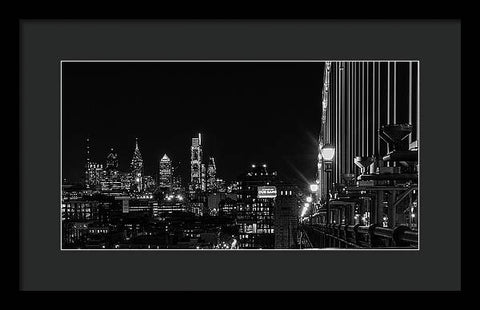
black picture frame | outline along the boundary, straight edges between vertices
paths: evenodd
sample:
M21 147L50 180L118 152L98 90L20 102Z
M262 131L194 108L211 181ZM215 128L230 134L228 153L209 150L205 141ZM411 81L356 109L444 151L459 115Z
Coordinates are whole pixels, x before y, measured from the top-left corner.
M112 21L86 20L20 20L20 117L22 129L20 135L21 194L20 215L20 290L316 290L459 290L461 282L460 271L460 216L460 91L461 57L460 20L350 20L346 21L318 20L244 20L184 20ZM399 59L419 59L421 63L421 98L422 172L421 180L423 212L421 241L422 249L418 252L363 252L343 254L339 252L319 252L207 253L193 252L171 253L67 253L59 251L58 242L59 148L59 63L61 59ZM438 180L438 167L445 167L444 146L435 129L446 125L450 128L445 138L449 140L449 166L441 171L444 182ZM346 281L353 274L362 281ZM444 229L447 222L450 229ZM124 280L118 281L119 274Z

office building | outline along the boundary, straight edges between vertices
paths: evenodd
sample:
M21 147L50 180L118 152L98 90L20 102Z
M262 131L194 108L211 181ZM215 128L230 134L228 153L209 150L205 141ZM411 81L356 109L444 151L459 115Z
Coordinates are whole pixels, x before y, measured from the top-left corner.
M277 191L277 195L275 199L274 224L275 244L275 248L285 249L285 248L298 248L298 242L297 238L299 217L299 206L301 202L298 193L298 188L293 185L279 182L276 187Z
M87 188L95 189L99 189L101 185L101 183L104 177L104 169L102 164L100 164L93 162L89 161L86 166L86 181L85 183Z
M240 248L274 248L274 217L276 190L275 184L277 180L277 173L268 171L266 164L258 165L253 164L248 172L240 176L238 189L236 193L238 198L237 201L237 224L239 227L239 244Z
M203 161L202 140L200 132L197 137L192 138L191 153L191 171L190 190L193 192L200 190L201 191L205 190L205 181L204 174L205 166L202 161Z
M170 188L172 187L173 179L173 173L172 162L169 157L165 153L161 159L160 158L159 169L158 186L164 188Z
M130 167L131 169L132 183L133 181L134 189L137 191L142 191L143 179L142 181L144 174L144 168L142 156L140 150L139 151L138 139L136 139L135 148Z
M212 192L218 190L217 186L216 169L215 158L211 157L210 156L207 171L206 181L207 183L207 191Z

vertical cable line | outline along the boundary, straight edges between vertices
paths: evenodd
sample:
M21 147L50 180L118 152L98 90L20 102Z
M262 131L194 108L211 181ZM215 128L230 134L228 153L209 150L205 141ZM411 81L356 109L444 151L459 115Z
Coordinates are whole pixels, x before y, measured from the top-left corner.
M388 73L387 88L387 124L390 124L390 86L390 61L388 61L388 66L387 75ZM386 147L387 149L387 153L391 152L390 151L390 150L388 143ZM390 163L388 161L387 163L387 167L390 167Z
M328 131L328 143L331 143L332 141L332 127L331 129L332 121L332 109L331 105L333 97L333 93L331 90L331 85L329 88L329 100L328 104L329 104L327 111L328 115L328 124L329 122ZM332 63L331 65L329 75L329 80L332 81Z
M372 124L373 122L372 131L372 155L375 155L376 139L376 135L375 135L377 123L376 122L376 100L375 83L376 73L375 69L376 65L376 62L373 62L372 69L372 77L373 75L372 82L372 111L373 109L372 118Z
M349 160L351 164L351 168L349 173L353 173L354 171L355 165L352 164L354 155L355 153L355 140L354 131L355 129L354 124L355 126L354 117L354 106L355 92L354 94L355 86L354 81L355 81L354 77L355 67L355 62L352 62L351 75L351 117L350 119L351 123L350 127L351 143L351 151L350 155Z
M340 134L339 129L339 103L340 83L340 79L339 75L340 71L339 67L340 63L339 61L337 64L336 62L336 109L335 113L336 125L336 140L335 147L338 148L339 144L339 138ZM339 151L335 152L335 179L337 183L338 181L338 173L340 164L338 158L339 160Z
M341 182L341 176L345 168L344 160L345 152L345 147L344 149L345 143L345 98L346 100L345 91L345 70L346 62L342 62L341 69L341 94L340 115L341 121L340 125L341 147L339 151L340 153L340 167L339 174L338 179L339 177L339 182Z
M380 104L381 100L381 90L380 92L381 86L381 62L379 62L378 65L378 92L377 111L377 121L378 125L377 128L379 131L381 124L381 108ZM377 133L377 151L379 155L381 154L380 145L380 139Z
M357 70L357 92L356 113L356 122L357 120L356 128L356 132L357 156L361 156L361 121L360 117L361 113L361 82L361 64L359 61L358 65Z
M363 156L363 84L363 62L361 62L360 65L360 92L359 111L359 136L360 150L360 155Z
M355 110L356 94L356 84L355 86L356 81L355 77L356 71L356 67L357 63L353 61L352 66L352 81L351 85L352 89L351 112L351 131L352 141L351 152L351 156L349 160L353 161L353 157L355 156L356 152L356 138L355 134L356 128ZM351 173L355 173L355 165L353 164L352 166Z
M350 158L352 158L352 144L353 140L352 133L352 83L352 72L353 62L349 62L348 79L348 121L348 137L349 135L348 144L347 162L347 166L348 168L346 172L347 173L351 173L351 163Z
M369 156L369 137L370 133L369 114L369 109L370 101L369 92L370 88L369 77L370 61L366 63L367 70L366 74L367 74L366 80L367 84L366 101L365 109L366 109L365 117L366 125L366 156Z
M357 79L356 80L357 68L357 63L355 61L352 74L353 79L352 84L353 89L352 94L353 98L352 99L352 132L353 146L352 144L353 152L352 150L353 156L356 156L357 150L357 144L356 133L357 129L356 124L356 106L357 98L356 93L357 89L356 85ZM357 171L354 170L356 170L355 165L353 165L353 173Z
M412 63L410 60L409 65L409 117L408 121L411 126L412 124ZM412 141L412 136L410 133L409 138L409 143L413 142Z
M394 92L393 111L393 124L396 124L397 122L397 108L396 104L397 94L396 89L397 91L397 74L396 70L397 66L397 61L394 61ZM396 167L398 163L394 162L393 162L393 166Z
M416 117L416 128L417 126L416 135L416 139L418 144L420 143L419 138L419 128L420 108L420 62L417 62L417 89L416 108L417 112Z
M390 124L390 61L388 61L388 68L387 73L388 77L387 80L387 124Z
M361 132L362 132L361 136L362 156L365 156L365 113L364 109L365 105L365 62L362 62L362 92L361 111Z
M346 89L347 93L347 106L346 110L347 114L346 127L347 125L346 132L347 139L346 148L346 159L345 164L346 166L345 173L349 173L350 169L350 161L347 159L350 158L350 142L351 136L350 132L351 128L350 123L350 101L351 103L350 96L350 71L352 63L350 60L347 64L347 85Z
M397 66L397 61L394 61L394 93L393 110L393 122L395 125L397 121L396 118L397 110L396 112L397 91L396 93L397 87L397 74L396 70Z

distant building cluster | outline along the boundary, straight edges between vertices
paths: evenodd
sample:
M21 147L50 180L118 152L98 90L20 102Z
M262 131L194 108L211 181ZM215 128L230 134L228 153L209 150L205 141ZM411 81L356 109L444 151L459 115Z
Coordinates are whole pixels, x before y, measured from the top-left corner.
M90 152L89 139L87 139L87 153L85 175L85 180L84 184L86 189L99 192L103 194L115 196L125 194L131 192L144 192L154 190L156 184L154 178L145 174L144 169L144 164L137 140L136 139L135 147L129 170L128 172L119 171L119 163L118 155L112 148L106 158L105 165L92 161L90 157Z
M276 171L269 171L266 164L258 165L251 165L250 169L228 183L217 176L215 157L204 157L202 141L202 134L192 138L190 170L190 183L186 186L182 186L181 178L168 155L164 154L159 160L157 178L145 174L144 163L137 139L128 171L119 171L118 154L112 149L106 158L105 165L91 161L90 148L87 142L85 183L76 185L63 183L62 202L62 248L130 248L171 249L180 248L203 249L252 249L297 248L299 211L302 195L297 187L280 179Z

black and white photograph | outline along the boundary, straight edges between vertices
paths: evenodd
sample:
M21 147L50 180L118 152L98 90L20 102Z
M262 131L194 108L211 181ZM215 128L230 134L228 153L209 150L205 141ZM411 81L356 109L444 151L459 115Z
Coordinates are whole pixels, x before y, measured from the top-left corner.
M463 167L474 177L473 165L462 165L462 85L464 69L462 35L464 24L461 19L388 19L388 15L368 18L357 19L267 19L191 18L127 19L19 19L19 108L20 118L19 291L121 292L120 298L107 297L107 301L137 304L147 297L131 298L122 292L165 292L164 296L175 303L187 300L213 302L224 292L281 292L280 298L267 297L267 301L286 300L288 292L322 292L313 303L359 304L372 291L377 305L382 292L463 292L464 238L475 235L464 233L463 217L473 218L462 206ZM176 292L211 293L212 298L181 298ZM412 300L387 297L385 305ZM252 305L252 298L232 298L226 302L244 301ZM351 299L336 292L360 292ZM161 293L151 300L158 303ZM332 292L332 298L320 296Z
M389 59L369 60L202 60L179 61L145 60L79 60L60 60L60 159L61 188L58 207L60 237L59 246L62 251L182 250L195 251L267 250L280 251L328 250L349 251L420 250L421 215L420 202L420 73L421 61Z

